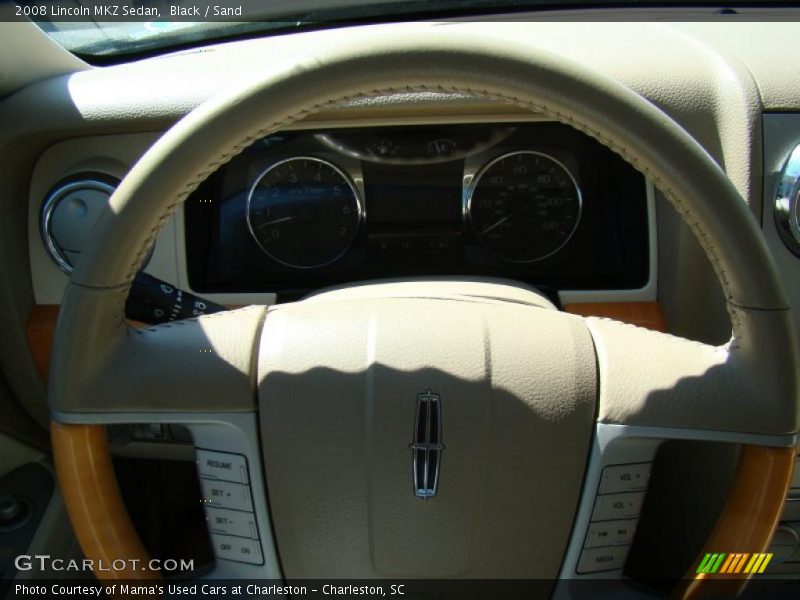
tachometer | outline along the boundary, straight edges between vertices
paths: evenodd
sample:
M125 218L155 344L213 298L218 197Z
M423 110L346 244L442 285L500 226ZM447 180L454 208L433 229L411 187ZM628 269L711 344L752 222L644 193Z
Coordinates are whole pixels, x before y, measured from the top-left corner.
M575 179L563 164L551 156L536 151L519 151L500 156L487 164L476 176L469 190L465 211L474 233L481 245L495 257L514 262L531 262L543 259L555 253L567 243L577 227L582 207L581 193Z
M273 164L257 178L249 193L247 217L251 233L264 252L277 261L285 265L298 268L313 268L328 265L343 256L351 246L357 236L363 213L362 204L357 189L347 175L332 163L314 157L294 157Z

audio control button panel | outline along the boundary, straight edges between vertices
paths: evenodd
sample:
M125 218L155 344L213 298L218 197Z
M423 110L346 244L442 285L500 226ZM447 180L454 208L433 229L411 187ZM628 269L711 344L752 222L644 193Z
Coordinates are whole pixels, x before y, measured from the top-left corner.
M648 484L652 462L637 463L606 466L603 470L597 492L591 519L576 570L580 574L584 574L622 570L624 566L635 532Z

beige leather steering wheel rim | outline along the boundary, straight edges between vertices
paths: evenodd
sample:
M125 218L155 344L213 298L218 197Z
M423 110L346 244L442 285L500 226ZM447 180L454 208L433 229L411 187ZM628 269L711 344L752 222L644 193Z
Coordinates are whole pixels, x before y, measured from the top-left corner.
M220 361L233 368L222 374L199 372L192 357L180 368L193 377L184 391L164 401L157 396L161 382L176 376L157 362L187 342L176 342L165 328L146 336L133 333L124 325L123 306L132 280L159 228L194 188L216 169L250 143L309 115L361 96L417 90L474 94L526 108L577 128L610 147L647 176L678 210L699 239L721 282L733 326L732 342L720 349L680 340L659 339L676 360L639 381L619 367L645 341L646 334L603 321L589 322L600 361L601 395L598 421L631 425L698 428L750 435L795 435L800 425L795 371L797 347L789 304L754 218L723 171L688 134L660 110L629 89L552 54L500 39L442 31L400 31L390 36L366 38L305 54L280 71L268 71L243 88L222 93L189 114L171 129L136 164L111 199L112 215L99 223L64 296L56 336L48 396L56 422L97 422L96 415L147 411L213 410L223 389L242 400L227 410L252 410L252 382L247 378L264 310L252 309L217 318L221 331L243 322L242 336L219 342ZM677 380L687 389L679 393L681 407L648 401L652 388ZM150 388L124 369L108 368L146 356L155 370ZM213 330L213 318L200 320Z

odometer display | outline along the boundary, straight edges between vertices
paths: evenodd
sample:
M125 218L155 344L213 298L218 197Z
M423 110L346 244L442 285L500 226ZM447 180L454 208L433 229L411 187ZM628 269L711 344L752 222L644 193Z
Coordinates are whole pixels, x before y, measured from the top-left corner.
M285 160L272 165L258 177L249 194L247 218L251 233L264 252L277 261L290 267L303 268L322 267L335 261L345 254L357 236L362 216L362 205L356 188L346 175L331 163L314 157L298 157Z
M532 151L520 151L501 156L488 163L473 180L467 200L466 214L477 240L489 252L500 259L516 262L531 262L543 259L555 253L567 243L577 227L581 212L581 194L575 179L562 163L547 155Z

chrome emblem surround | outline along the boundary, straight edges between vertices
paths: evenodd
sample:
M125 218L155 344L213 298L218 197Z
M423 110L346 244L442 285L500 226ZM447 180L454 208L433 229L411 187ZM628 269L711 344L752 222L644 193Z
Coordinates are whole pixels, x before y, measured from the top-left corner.
M410 446L413 453L413 475L415 496L422 499L433 498L437 493L442 451L446 448L442 443L441 405L440 396L429 389L417 395L417 404L413 443Z

